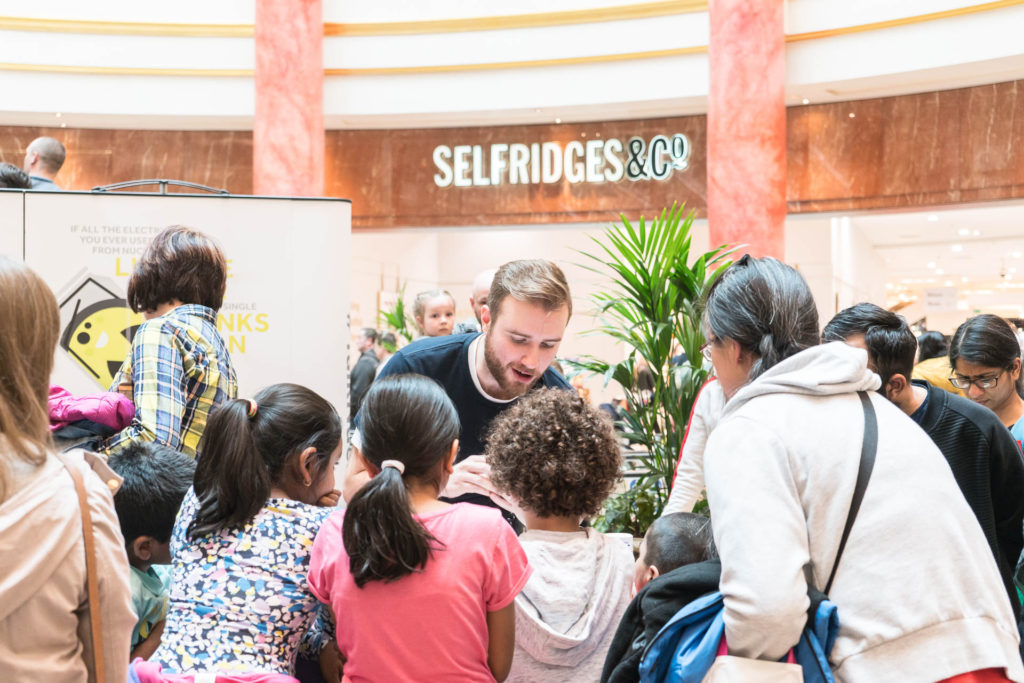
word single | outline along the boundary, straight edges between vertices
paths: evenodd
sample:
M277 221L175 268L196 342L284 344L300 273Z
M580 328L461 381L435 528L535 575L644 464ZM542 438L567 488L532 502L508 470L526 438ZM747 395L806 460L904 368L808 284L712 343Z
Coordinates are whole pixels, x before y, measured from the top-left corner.
M631 137L625 145L618 138L577 140L563 144L555 141L539 143L494 143L490 145L438 145L433 152L433 161L437 170L432 179L437 187L474 187L558 183L564 180L572 184L651 180L667 180L675 170L683 171L688 169L691 147L688 137L678 133L670 136L657 135L647 141L640 137Z

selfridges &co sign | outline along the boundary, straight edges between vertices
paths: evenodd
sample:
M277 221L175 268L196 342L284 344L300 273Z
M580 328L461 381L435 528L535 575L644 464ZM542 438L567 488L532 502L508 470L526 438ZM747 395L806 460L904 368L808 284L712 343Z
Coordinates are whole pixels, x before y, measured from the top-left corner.
M433 160L437 171L432 178L438 187L468 187L551 184L564 180L572 184L630 181L666 180L676 171L684 171L688 168L691 149L690 140L684 135L679 133L669 136L657 135L648 140L634 136L624 144L618 138L574 140L564 144L557 142L475 145L437 146L433 152Z

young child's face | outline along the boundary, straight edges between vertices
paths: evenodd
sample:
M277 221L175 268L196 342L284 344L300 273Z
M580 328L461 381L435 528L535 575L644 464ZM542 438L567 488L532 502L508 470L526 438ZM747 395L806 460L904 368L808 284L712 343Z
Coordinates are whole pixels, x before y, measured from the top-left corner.
M451 334L454 325L455 309L454 302L447 296L441 295L427 301L423 316L417 320L426 337L445 336Z
M648 566L646 557L648 532L641 542L639 549L638 558L635 563L634 570L634 594L638 593L645 586L654 578L658 575L658 570L654 567Z
M154 541L153 546L152 558L151 563L153 564L168 565L172 563L172 559L170 549L170 545L169 541L164 543Z

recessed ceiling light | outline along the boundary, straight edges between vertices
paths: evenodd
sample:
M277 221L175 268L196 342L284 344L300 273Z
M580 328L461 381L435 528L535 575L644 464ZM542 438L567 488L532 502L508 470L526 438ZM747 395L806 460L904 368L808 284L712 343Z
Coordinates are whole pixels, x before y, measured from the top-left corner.
M849 114L849 118L855 118L855 116L856 116L854 112L850 112Z
M933 261L929 261L926 265L927 268L932 269L936 268L937 263Z
M885 286L886 289L889 290L893 289L894 287L893 283L886 283Z
M940 268L937 268L935 271L936 275L944 275L945 273L944 269Z
M976 229L972 231L972 235L976 237L981 236L982 232L981 231Z
M969 236L970 234L970 230L965 228L963 228L958 230L958 235L963 236Z
M806 105L809 104L810 100L807 98L803 98L802 100L802 104Z
M963 283L967 283L969 280L967 276L962 276L961 280Z
M947 280L946 282L945 280L944 286L948 287L952 287L953 286L953 282L949 280Z
M939 218L936 214L929 214L927 218L928 222L938 222Z
M951 247L951 251L955 253L958 253L963 252L963 245L961 244L952 244Z
M60 127L62 128L66 128L67 123L61 123Z
M560 124L562 122L560 118L555 118L554 122L557 124Z
M62 113L58 112L55 115L56 118L60 118L62 117Z

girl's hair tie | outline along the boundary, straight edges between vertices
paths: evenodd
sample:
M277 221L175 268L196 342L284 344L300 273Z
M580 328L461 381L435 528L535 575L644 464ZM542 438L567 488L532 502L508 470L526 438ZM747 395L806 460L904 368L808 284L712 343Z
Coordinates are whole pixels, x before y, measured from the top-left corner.
M381 464L381 470L389 467L398 470L400 474L404 474L405 466L403 462L396 460L384 460Z
M258 409L258 405L256 401L252 399L248 399L248 416L250 419L254 418L257 414Z

